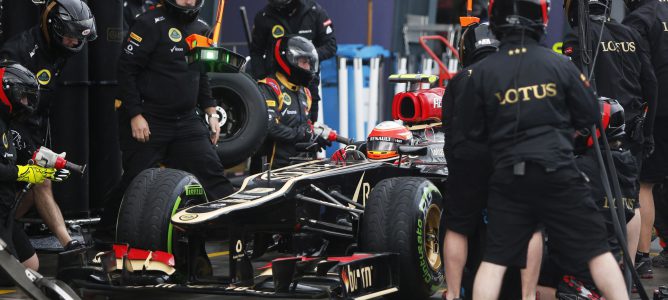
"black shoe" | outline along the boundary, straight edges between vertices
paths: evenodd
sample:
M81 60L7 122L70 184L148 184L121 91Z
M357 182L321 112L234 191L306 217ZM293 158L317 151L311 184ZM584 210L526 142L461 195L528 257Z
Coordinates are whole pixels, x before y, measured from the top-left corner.
M85 245L79 241L75 239L72 239L71 241L67 243L64 247L64 251L70 251L80 249L84 249L85 247Z
M642 257L641 259L636 262L636 270L639 276L640 277L644 279L649 279L653 278L652 261L653 260L649 257Z

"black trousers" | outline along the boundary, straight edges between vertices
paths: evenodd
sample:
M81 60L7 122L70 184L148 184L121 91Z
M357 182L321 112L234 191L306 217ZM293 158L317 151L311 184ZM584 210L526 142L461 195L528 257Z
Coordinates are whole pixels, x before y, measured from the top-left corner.
M129 118L120 113L119 126L119 137L122 154L123 174L121 180L105 200L105 209L100 226L105 227L115 226L115 222L124 192L134 178L142 171L162 164L170 168L183 170L191 173L197 177L205 189L208 199L219 199L232 193L234 188L224 174L224 168L209 138L209 131L202 118L193 112L176 119L166 120L146 114L142 115L147 121L151 134L148 142L144 143L139 142L132 137Z

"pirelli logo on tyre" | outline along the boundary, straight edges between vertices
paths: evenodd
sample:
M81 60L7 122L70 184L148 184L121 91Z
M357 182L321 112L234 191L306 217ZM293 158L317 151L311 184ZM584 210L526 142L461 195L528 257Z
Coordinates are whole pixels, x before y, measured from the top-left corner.
M195 219L199 216L196 214L184 214L179 217L179 220L184 221L190 221Z

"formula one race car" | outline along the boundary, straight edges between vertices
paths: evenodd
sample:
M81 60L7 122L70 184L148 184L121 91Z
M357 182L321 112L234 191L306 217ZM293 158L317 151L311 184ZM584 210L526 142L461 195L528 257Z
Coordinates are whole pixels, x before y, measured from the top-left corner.
M58 278L75 286L96 290L121 291L163 291L298 298L324 298L367 299L385 295L406 299L421 299L431 296L441 284L444 276L441 255L441 216L443 209L443 189L447 173L443 149L443 134L439 131L441 90L425 95L424 91L415 90L396 95L393 115L411 122L409 127L416 143L399 147L399 158L371 161L362 156L349 155L345 161L312 160L250 176L236 193L222 199L207 201L203 189L195 177L185 172L171 169L148 169L136 177L125 194L118 218L116 245L79 265L59 268ZM204 246L210 240L229 240L229 275L215 276ZM269 251L287 254L254 271L251 261ZM433 77L414 75L391 79L416 83L429 82Z

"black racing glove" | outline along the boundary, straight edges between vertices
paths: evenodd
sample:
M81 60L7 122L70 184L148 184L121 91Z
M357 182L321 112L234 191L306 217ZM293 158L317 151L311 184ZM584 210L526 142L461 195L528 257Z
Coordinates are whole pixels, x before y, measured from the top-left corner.
M327 146L328 147L332 145L332 142L325 139L320 136L318 136L315 141L318 144L319 148L324 150Z
M654 139L652 135L651 135L647 137L646 136L643 145L643 153L645 158L647 158L653 154L655 150L655 143Z
M298 127L297 129L297 133L296 142L309 142L314 140L315 139L312 125L308 124L303 124Z
M319 101L313 101L312 105L310 109L310 119L312 123L315 123L318 119L319 105Z

